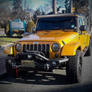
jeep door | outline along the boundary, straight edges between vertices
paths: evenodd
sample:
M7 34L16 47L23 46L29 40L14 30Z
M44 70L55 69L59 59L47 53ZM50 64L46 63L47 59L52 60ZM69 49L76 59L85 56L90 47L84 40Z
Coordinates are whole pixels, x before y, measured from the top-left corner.
M84 34L85 32L84 36L85 34L85 42L86 40L85 44L87 48L88 47L90 39L89 29L88 28L87 21L86 17L81 18L83 19L83 25L85 25L85 29Z
M79 16L78 19L78 29L80 33L80 39L82 50L84 50L86 45L87 35L86 36L87 32L88 31L83 30L85 31L81 31L80 28L83 24L84 25L82 16Z

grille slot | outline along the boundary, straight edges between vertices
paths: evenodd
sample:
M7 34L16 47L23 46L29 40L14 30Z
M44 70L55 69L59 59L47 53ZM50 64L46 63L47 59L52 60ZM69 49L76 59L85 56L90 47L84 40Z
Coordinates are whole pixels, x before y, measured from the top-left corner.
M49 54L50 48L49 44L24 44L23 47L23 52L28 51L39 51L44 53L47 58L49 58Z

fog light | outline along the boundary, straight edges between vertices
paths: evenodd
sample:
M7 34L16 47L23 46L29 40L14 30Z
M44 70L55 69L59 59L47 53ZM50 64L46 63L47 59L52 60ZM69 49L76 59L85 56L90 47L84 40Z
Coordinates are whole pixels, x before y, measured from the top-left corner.
M21 51L22 45L19 43L18 42L15 46L15 48L19 53Z
M56 66L58 64L54 61L52 62L53 66Z
M28 55L28 59L31 59L32 57L32 55Z
M60 48L59 44L58 43L54 43L52 46L52 51L54 52L58 52Z

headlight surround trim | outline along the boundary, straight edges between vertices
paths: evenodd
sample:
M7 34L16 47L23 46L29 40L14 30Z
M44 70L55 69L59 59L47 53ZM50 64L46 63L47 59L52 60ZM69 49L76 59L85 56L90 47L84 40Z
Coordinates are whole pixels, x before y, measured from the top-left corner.
M58 52L60 49L60 45L57 43L53 43L52 46L52 51L54 52Z
M19 43L18 42L15 46L16 51L20 52L22 48L22 45Z

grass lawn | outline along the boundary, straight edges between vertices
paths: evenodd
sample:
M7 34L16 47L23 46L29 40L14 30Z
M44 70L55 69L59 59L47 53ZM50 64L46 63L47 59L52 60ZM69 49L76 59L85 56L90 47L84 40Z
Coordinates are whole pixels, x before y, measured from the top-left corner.
M13 38L15 37L11 38L7 37L6 36L4 32L4 29L1 29L0 27L0 46L9 44L10 43L15 42L20 38Z
M4 37L0 37L0 46L10 44L8 43L12 43L15 42L19 40L19 38L10 38L6 37L8 38Z

